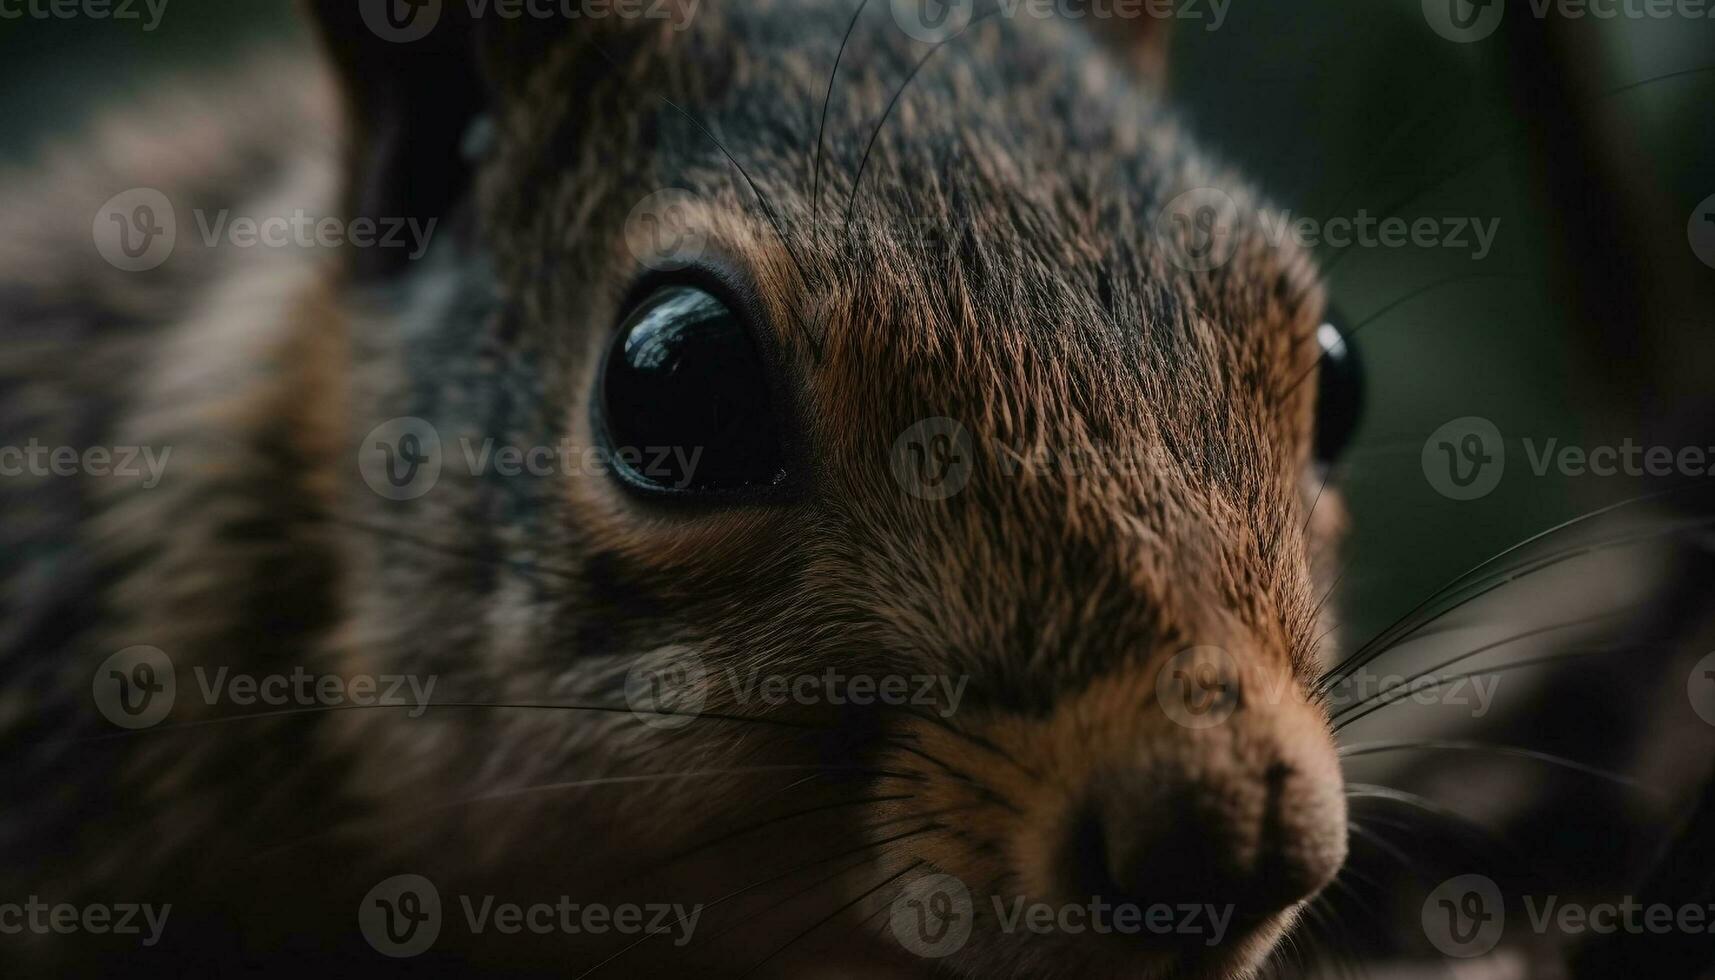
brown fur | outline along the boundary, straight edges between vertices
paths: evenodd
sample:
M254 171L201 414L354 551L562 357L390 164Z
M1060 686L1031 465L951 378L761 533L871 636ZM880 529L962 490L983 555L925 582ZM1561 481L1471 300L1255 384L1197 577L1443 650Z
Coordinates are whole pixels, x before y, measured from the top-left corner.
M95 893L179 881L213 922L281 906L280 894L322 896L293 914L350 938L350 909L373 881L401 869L459 882L623 881L612 892L716 898L778 868L883 837L954 805L968 812L934 832L884 847L839 885L849 897L915 861L1015 894L1059 898L1049 867L1078 788L1135 753L1232 790L1233 807L1253 807L1264 771L1284 758L1311 787L1306 845L1337 865L1345 830L1325 719L1296 697L1251 699L1217 735L1194 737L1165 721L1151 693L1160 664L1187 645L1219 644L1241 658L1241 689L1301 692L1316 665L1317 603L1307 526L1315 343L1323 300L1306 257L1265 242L1245 185L1198 155L1145 86L1065 24L983 23L931 60L880 129L846 228L842 219L867 139L917 54L877 11L855 31L833 93L819 209L810 200L816 118L846 14L820 4L705 5L689 31L605 27L546 39L499 36L488 51L498 140L435 252L394 288L307 262L285 271L212 255L206 285L171 283L147 382L127 401L115 430L179 446L172 484L150 498L121 492L81 526L104 570L87 602L98 625L62 652L74 688L112 648L142 642L170 649L182 672L196 663L435 674L438 702L620 704L625 672L656 647L692 646L714 671L925 673L970 679L970 696L949 725L820 707L775 718L806 729L705 720L666 736L620 714L517 709L352 712L231 724L231 739L168 733L138 735L87 789L89 800L123 797L124 815L91 825L93 857L29 867ZM658 185L690 188L711 248L753 285L789 378L784 412L803 439L789 494L775 504L686 513L638 502L602 473L502 488L450 472L427 498L395 505L366 491L352 462L364 432L393 415L432 417L449 447L458 435L590 445L594 373L638 270L621 231L631 204ZM1251 970L1293 917L1287 908L1207 962L1138 957L1126 948L982 937L946 966L969 973L1168 976ZM790 847L751 836L691 865L656 873L656 859L768 814L795 772L766 771L543 793L530 787L605 776L833 762L896 774L844 783L829 776L789 796L794 808L911 786L907 800L832 809ZM1178 269L1150 230L1165 201L1200 186L1224 187L1241 205L1236 258L1207 274ZM969 486L941 503L902 493L887 463L899 432L931 416L958 419L977 447ZM737 970L790 932L758 912L749 932L698 956L698 969ZM1099 480L1054 466L1007 473L1004 459L1136 459ZM664 97L714 132L764 190L784 237L715 143ZM30 281L160 283L86 267L39 271ZM297 927L276 918L239 943L254 950ZM336 191L314 178L293 199L332 203ZM887 904L884 891L852 910L854 921ZM256 859L281 877L254 887ZM80 217L112 192L89 188ZM517 947L471 955L530 959Z

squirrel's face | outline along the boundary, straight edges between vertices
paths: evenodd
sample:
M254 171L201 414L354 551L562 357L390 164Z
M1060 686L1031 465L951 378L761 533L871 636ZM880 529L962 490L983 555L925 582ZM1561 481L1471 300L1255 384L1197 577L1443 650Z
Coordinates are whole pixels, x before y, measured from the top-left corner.
M1327 718L1313 698L1320 591L1314 581L1320 290L1305 258L1265 238L1253 199L1199 156L1124 65L1075 28L1030 17L985 19L928 57L878 3L853 28L821 116L850 9L806 2L702 5L685 30L573 26L548 41L503 29L488 38L492 143L473 162L467 263L485 278L482 327L453 299L391 372L391 398L406 390L452 430L609 450L617 465L562 472L525 490L448 477L441 518L500 525L470 533L494 552L565 570L550 576L471 575L445 614L482 609L491 630L423 628L390 644L432 644L447 671L513 697L613 697L651 665L672 663L698 679L674 704L790 722L785 732L704 718L657 740L633 719L463 719L462 739L492 751L473 779L688 768L686 759L849 768L848 796L793 846L802 862L843 850L864 863L843 884L857 911L923 909L927 945L962 911L972 932L933 961L987 974L1224 976L1253 969L1346 855L1345 803ZM762 820L801 773L760 772L637 791L613 807L688 843L735 813ZM1091 900L1170 913L1170 927L1123 928L1124 913L1097 912L1084 935L1009 919L1017 903L1090 908ZM457 329L480 335L489 370L452 377L424 353ZM417 603L382 560L371 610ZM757 674L795 679L784 702L744 687ZM519 831L514 860L550 838Z

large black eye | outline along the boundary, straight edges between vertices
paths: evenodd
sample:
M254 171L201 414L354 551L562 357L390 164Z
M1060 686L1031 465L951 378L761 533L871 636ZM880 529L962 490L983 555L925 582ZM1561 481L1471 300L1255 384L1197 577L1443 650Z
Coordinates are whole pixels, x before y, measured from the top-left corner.
M745 322L714 294L693 286L668 286L651 293L629 314L617 332L604 369L599 414L620 472L632 482L663 490L723 490L772 485L784 479L782 448L767 373Z
M1349 444L1360 420L1364 393L1363 379L1357 351L1352 344L1350 332L1344 328L1342 320L1332 314L1318 329L1317 338L1321 351L1315 444L1315 454L1318 461L1326 464L1335 461Z

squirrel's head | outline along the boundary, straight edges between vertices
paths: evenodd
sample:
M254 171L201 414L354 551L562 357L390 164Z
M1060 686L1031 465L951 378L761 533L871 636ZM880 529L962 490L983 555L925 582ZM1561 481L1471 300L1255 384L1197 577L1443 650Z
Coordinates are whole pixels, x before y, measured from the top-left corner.
M344 504L389 533L359 537L351 655L436 672L440 700L628 706L639 712L478 711L423 719L364 777L378 784L517 788L578 778L696 770L704 775L540 799L483 825L498 860L551 867L576 829L599 821L613 867L727 834L803 873L770 891L866 921L877 940L982 975L1224 976L1253 969L1345 859L1345 802L1328 720L1314 698L1320 591L1311 570L1329 535L1322 466L1351 406L1318 370L1331 335L1314 269L1291 244L1274 242L1247 187L1200 155L1157 101L1160 20L1055 22L1026 5L857 3L644 1L630 18L483 17L448 2L426 36L365 18L368 5L326 0L319 14L345 75L355 125L348 201L360 215L439 218L442 231L422 259L354 266L346 294L353 362L352 441L394 416L424 420L440 445L433 488L387 500L355 479ZM733 890L769 876L760 863L720 883Z

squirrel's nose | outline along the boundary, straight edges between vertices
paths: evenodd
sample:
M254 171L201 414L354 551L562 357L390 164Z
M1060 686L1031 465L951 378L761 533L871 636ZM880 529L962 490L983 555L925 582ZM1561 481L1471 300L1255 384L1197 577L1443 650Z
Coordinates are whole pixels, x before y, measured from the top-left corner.
M1109 905L1180 909L1188 904L1217 909L1241 922L1257 920L1314 895L1334 877L1346 854L1345 804L1337 773L1306 772L1292 762L1272 761L1253 769L1236 758L1213 766L1205 756L1193 772L1157 766L1110 773L1090 787L1087 805L1074 817L1068 849L1074 892L1104 898ZM1174 945L1173 935L1152 935L1163 945Z

